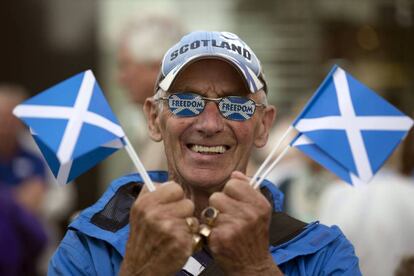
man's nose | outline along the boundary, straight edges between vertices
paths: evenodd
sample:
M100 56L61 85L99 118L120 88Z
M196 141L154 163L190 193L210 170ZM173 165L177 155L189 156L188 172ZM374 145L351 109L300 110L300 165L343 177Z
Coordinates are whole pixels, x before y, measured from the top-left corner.
M197 130L198 131L210 136L220 132L223 131L224 127L224 120L225 118L221 115L219 110L217 104L213 102L207 102L203 112L199 115L198 114L196 124L195 126Z

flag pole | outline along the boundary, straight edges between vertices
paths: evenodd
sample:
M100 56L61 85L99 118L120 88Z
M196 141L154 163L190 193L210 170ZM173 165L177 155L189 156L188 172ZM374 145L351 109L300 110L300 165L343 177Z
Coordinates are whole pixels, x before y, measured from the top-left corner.
M125 148L129 156L143 179L145 184L150 192L152 192L156 190L156 189L153 183L144 167L137 154L133 148L127 136L124 137L125 144Z
M253 185L256 181L257 177L261 174L264 169L268 164L271 160L271 159L275 154L278 149L282 143L293 129L292 125L291 127L290 125L289 127L282 136L277 143L265 160L259 168L251 179L250 181L250 185Z
M281 153L272 163L263 173L257 181L255 181L253 188L256 189L258 188L263 181L267 176L274 168L279 162L287 153L288 151L291 147L290 145L287 145L283 151Z

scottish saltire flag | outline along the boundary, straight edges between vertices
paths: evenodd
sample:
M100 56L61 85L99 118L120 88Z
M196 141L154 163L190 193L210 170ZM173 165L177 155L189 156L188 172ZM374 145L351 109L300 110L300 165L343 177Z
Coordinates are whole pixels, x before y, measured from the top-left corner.
M59 183L66 184L124 146L124 132L106 100L91 70L89 70L72 77L54 86L31 98L16 107L12 113L18 117L29 127L34 138L55 177Z
M320 153L326 155L325 159L333 160L351 175L355 176L361 181L367 183L380 168L405 136L413 124L413 120L401 112L389 103L354 78L338 66L334 66L314 95L294 122L293 126L316 146ZM311 153L310 155L314 160L321 157ZM340 177L348 182L348 178Z
M313 141L308 138L303 134L298 134L296 138L289 144L296 148L325 168L337 175L339 178L352 185L357 186L364 184L357 176L342 165L337 161L331 157L318 147Z

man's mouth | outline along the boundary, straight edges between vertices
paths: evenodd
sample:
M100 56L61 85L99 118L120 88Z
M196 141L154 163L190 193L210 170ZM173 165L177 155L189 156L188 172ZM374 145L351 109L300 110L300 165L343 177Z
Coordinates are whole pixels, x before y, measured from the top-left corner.
M189 145L190 150L197 153L206 154L222 154L226 152L229 148L228 146L223 145L213 146L209 146L199 145L191 144L193 145Z

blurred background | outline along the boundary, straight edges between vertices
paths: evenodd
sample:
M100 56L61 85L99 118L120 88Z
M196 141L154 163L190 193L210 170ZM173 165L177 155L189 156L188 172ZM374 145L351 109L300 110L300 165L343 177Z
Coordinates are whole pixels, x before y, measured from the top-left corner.
M214 30L234 32L247 42L261 60L269 88L269 100L278 108L278 116L269 144L275 142L319 85L334 64L338 64L362 82L412 117L414 112L414 0L408 0L292 0L288 1L278 0L255 1L241 0L224 1L178 0L29 0L29 1L4 1L0 10L0 85L5 85L8 91L11 84L27 91L28 95L34 95L71 76L87 69L92 69L106 96L129 136L131 136L139 156L146 156L145 149L150 148L149 157L159 150L144 146L146 125L140 113L141 101L134 98L133 89L128 83L128 67L134 67L130 73L146 70L151 84L151 72L158 70L159 58L156 50L166 51L163 40L174 39L173 35L195 30ZM56 187L46 168L46 175L40 174L44 196L38 198L44 207L33 216L42 223L46 238L39 236L39 246L46 249L43 257L36 260L35 271L41 275L45 273L48 259L61 238L72 215L95 202L113 179L133 170L125 151L121 150L65 188ZM286 211L305 221L320 219L324 222L342 224L339 214L328 214L326 210L338 209L325 199L327 188L347 186L342 183L338 184L334 176L296 152L292 152L270 177L286 194ZM411 134L404 147L400 148L388 162L382 174L401 177L394 182L407 182L413 188L413 138ZM264 159L269 147L255 153L251 171ZM392 274L400 262L402 251L397 248L393 254ZM19 143L36 153L37 148L31 144L31 139L19 137ZM144 26L147 31L128 40L135 26ZM151 16L165 23L161 30L152 29ZM144 161L150 170L165 166L161 163L152 163L150 159ZM409 209L401 221L413 220L413 207L404 206ZM362 256L361 265L369 264L364 252L356 247ZM145 56L154 47L154 57L150 59ZM366 275L391 275L379 274L365 269ZM398 232L395 227L388 232L392 236ZM363 196L362 202L375 202ZM137 59L142 59L139 66L133 64ZM347 214L347 218L360 214L357 209L355 215ZM0 155L0 163L7 159ZM349 228L349 234L344 230L349 237L353 230ZM359 228L365 217L355 227ZM20 194L31 193L28 189ZM158 35L151 39L151 33Z

